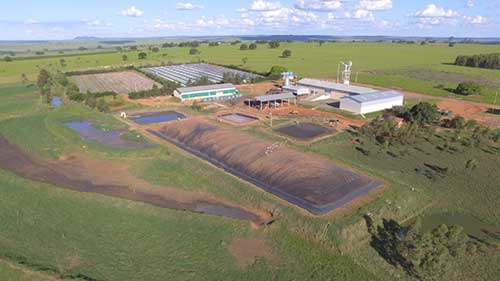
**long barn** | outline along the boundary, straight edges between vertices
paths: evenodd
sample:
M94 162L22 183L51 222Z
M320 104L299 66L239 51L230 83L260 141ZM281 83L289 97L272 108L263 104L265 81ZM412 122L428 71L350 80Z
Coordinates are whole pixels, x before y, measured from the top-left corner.
M174 96L178 98L182 101L196 101L194 100L209 101L224 100L236 98L241 96L238 92L233 84L216 84L212 85L179 88L174 91Z

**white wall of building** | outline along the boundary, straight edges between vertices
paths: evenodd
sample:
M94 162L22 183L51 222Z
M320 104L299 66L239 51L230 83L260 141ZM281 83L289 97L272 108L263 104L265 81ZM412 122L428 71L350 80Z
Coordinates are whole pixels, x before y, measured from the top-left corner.
M352 112L356 114L366 114L381 111L386 109L390 109L396 106L402 106L404 103L404 96L399 96L401 97L396 97L382 100L378 101L374 101L363 103L358 102L349 98L345 98L341 99L340 104L340 109Z

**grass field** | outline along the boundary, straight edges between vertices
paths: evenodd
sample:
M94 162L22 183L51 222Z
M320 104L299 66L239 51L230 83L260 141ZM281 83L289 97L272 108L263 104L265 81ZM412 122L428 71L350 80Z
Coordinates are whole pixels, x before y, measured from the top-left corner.
M139 51L94 55L71 56L66 58L66 66L62 67L58 58L39 59L9 62L0 62L0 84L20 82L22 72L33 80L40 68L58 69L64 71L133 64L137 65L194 62L201 60L228 65L236 65L254 71L266 72L274 65L283 65L300 76L335 79L339 61L353 60L354 64L353 71L353 81L358 75L358 82L373 84L388 87L394 87L434 95L453 95L445 90L436 87L441 85L445 88L455 88L459 81L466 80L479 81L486 89L482 96L470 97L466 99L493 103L495 93L500 89L500 72L496 70L462 67L452 65L457 55L465 55L500 52L500 45L458 44L452 48L445 44L429 44L424 46L392 43L328 43L321 46L316 43L295 43L282 43L279 49L270 49L265 45L259 45L257 50L240 51L238 46L223 45L218 47L200 46L200 55L189 55L189 48L165 48L156 53L149 52L146 60L138 60ZM292 49L292 58L280 58L283 49ZM127 55L128 61L122 61L122 55ZM245 64L243 58L248 58Z
M8 172L0 171L1 194L0 207L1 220L4 226L0 234L0 257L15 263L22 263L34 270L67 277L92 278L88 280L164 280L165 276L178 280L262 280L273 278L282 280L338 277L347 280L377 280L372 274L360 267L349 257L339 255L333 248L325 249L314 239L304 239L299 234L308 232L319 233L325 226L325 219L306 218L295 208L278 204L274 198L202 162L177 151L158 147L148 150L123 152L95 144L84 143L77 135L62 126L63 121L74 119L90 119L107 127L124 126L110 117L75 105L53 110L41 108L22 117L0 121L0 133L27 150L46 157L56 158L71 151L84 149L87 153L121 162L133 160L133 172L155 183L170 185L194 191L204 191L248 207L267 207L281 213L282 218L270 227L254 230L245 222L173 211L97 195L75 193L48 185L22 179ZM227 248L233 239L248 237L263 239L272 249L272 254L277 258L270 261L259 259L250 267L240 268ZM288 222L294 221L294 231L289 231ZM192 177L192 171L197 171L197 177ZM27 91L26 96L37 94Z
M0 169L0 280L45 280L39 276L27 275L23 269L73 280L212 280L410 280L402 270L390 266L368 245L369 237L363 217L366 213L373 213L377 219L393 218L405 223L419 215L426 215L445 210L470 215L489 225L500 226L498 183L499 151L491 147L474 148L458 146L456 151L437 149L451 140L434 136L418 140L406 146L396 146L386 149L367 139L362 139L363 147L371 152L368 157L360 153L350 141L352 137L347 132L311 145L289 144L292 148L317 155L387 182L388 188L380 198L355 209L347 216L332 214L322 217L313 217L275 198L172 146L158 145L147 149L124 151L84 141L75 133L64 127L64 121L91 121L99 127L114 129L127 129L127 125L108 115L68 101L62 108L51 109L43 103L35 87L18 84L22 72L34 80L40 66L55 69L72 70L124 64L121 53L66 58L67 67L60 67L59 58L0 62L0 134L27 151L43 157L55 159L75 151L123 163L130 163L131 174L152 183L197 192L203 192L246 208L273 210L277 221L269 226L253 230L247 222L157 208L149 205L92 194L72 192L50 185L27 180ZM457 54L469 54L498 52L498 46L480 45L457 45L453 49L441 44L424 46L383 43L333 43L320 46L312 43L284 43L279 50L270 50L260 45L257 51L239 51L238 46L201 47L201 56L189 56L187 48L164 49L139 63L184 62L202 59L224 64L242 64L241 57L247 57L249 62L243 67L258 71L266 71L273 65L285 65L298 74L322 78L335 78L337 61L353 59L361 81L385 86L394 86L435 95L448 95L445 91L434 88L438 83L451 87L457 77L479 79L492 90L498 86L499 71L457 67L444 64L451 62ZM442 276L442 280L494 280L498 276L500 253L496 250L475 254L457 262L449 276ZM230 248L234 240L250 238L261 240L270 247L273 258L258 258L246 268L239 265ZM262 124L236 129L260 138L283 141ZM415 169L424 169L426 163L450 168L447 175L430 179L416 173ZM293 55L288 59L278 58L284 48L292 49ZM471 158L479 164L473 172L465 168ZM129 63L138 63L137 52L128 52ZM471 98L491 102L490 89L483 98ZM10 267L3 260L22 267ZM425 68L437 76L424 74ZM186 111L202 116L204 112L194 112Z

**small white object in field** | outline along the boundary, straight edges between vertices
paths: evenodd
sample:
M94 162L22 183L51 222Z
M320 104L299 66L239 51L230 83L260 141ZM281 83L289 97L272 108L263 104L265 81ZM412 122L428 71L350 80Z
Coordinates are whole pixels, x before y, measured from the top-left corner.
M120 117L126 119L127 117L127 113L125 112L121 112L120 115Z

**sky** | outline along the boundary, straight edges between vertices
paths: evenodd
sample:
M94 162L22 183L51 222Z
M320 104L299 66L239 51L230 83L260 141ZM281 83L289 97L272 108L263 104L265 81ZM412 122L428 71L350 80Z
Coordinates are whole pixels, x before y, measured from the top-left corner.
M162 0L123 1L113 0L57 1L51 0L39 1L25 0L21 1L3 0L0 12L0 40L54 40L71 39L78 36L115 37L157 37L180 36L292 34L299 35L334 35L343 36L366 35L458 37L500 37L500 0L288 0L274 1L254 0L232 1L208 0L170 1Z

